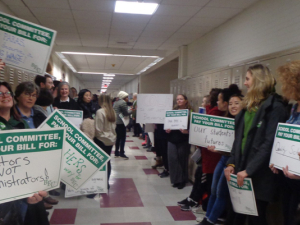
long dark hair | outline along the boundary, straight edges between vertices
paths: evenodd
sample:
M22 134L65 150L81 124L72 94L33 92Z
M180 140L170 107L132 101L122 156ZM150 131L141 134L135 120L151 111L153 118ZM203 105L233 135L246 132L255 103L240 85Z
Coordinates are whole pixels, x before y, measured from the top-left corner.
M17 120L19 121L21 117L20 116L17 110L14 106L16 105L14 103L13 106L10 110L10 116L12 116ZM4 82L0 82L0 86L2 86L6 87L9 91L10 93L11 91L12 100L13 102L14 94L10 85L8 84L10 83Z
M210 105L212 108L217 106L218 96L222 89L216 88L212 88L210 92L209 97Z

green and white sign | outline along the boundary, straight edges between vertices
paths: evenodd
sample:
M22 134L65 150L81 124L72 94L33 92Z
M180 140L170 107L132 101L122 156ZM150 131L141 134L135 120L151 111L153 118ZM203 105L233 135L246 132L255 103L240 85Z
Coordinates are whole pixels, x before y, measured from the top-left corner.
M78 128L80 129L80 126L83 120L83 111L79 110L71 110L59 109L60 112L74 125Z
M164 124L164 128L165 130L169 129L172 130L187 129L188 125L188 120L189 110L187 109L183 110L167 110L165 116Z
M64 146L65 130L64 128L58 128L56 129L41 130L31 129L4 131L0 131L0 149L1 153L0 160L0 203L2 203L24 198L31 196L38 191L43 190L47 191L58 188L60 184L60 175L62 160L62 154Z
M217 151L231 152L235 136L235 124L234 119L226 118L223 117L206 115L198 113L192 113L190 122L189 139L189 143L198 146L204 147L211 146L215 146Z
M92 141L81 131L64 117L57 109L38 127L45 129L61 127L65 127L66 129L65 147L63 153L63 160L64 162L61 173L61 180L66 184L77 190L87 181L100 169L110 160L110 157Z
M95 194L100 193L107 193L108 189L107 188L107 172L106 170L107 166L104 166L97 172L93 175L91 179L86 182L82 187L77 190L74 189L67 185L65 193L65 198L72 197L83 195Z
M36 74L44 75L54 42L56 35L56 31L41 26L4 13L0 13L0 58L9 66L30 72Z
M237 176L231 173L230 178L231 178L229 182L227 182L228 184L231 200L233 207L234 211L237 213L245 214L249 215L258 216L256 202L251 178L246 178L245 177L243 186L239 187L237 181Z
M279 123L277 129L274 140L272 152L270 160L270 164L274 164L275 167L281 170L284 167L289 166L289 172L293 173L300 176L300 162L298 152L300 152L300 125L294 125Z

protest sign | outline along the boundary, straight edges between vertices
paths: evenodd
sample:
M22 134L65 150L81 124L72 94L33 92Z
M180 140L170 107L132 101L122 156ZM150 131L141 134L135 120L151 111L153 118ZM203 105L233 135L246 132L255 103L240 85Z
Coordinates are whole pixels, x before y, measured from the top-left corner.
M183 110L170 110L166 111L164 125L164 130L170 129L171 130L187 129L188 122L188 118L189 110L187 109Z
M30 72L35 74L44 75L48 62L54 42L56 35L56 31L41 26L21 19L1 12L0 15L0 58L9 66Z
M234 211L237 213L245 214L249 215L258 216L258 215L254 191L251 178L246 178L245 177L243 186L239 187L237 183L237 176L231 173L230 178L231 178L228 184L231 200L233 207Z
M124 116L121 112L119 115L119 116L122 120L126 128L126 125L127 127L130 121L129 116L125 116L124 118Z
M43 190L47 191L58 188L60 183L60 176L62 157L62 153L64 146L65 128L57 128L59 129L41 130L26 129L22 130L1 131L0 136L0 149L1 153L0 160L0 186L1 190L0 195L0 203L7 202L31 196L38 191Z
M137 123L142 123L146 124L149 123L160 124L164 124L164 122L165 114L166 110L172 110L173 106L173 94L138 94L137 97Z
M83 111L79 110L71 110L59 109L59 110L67 119L68 120L74 125L78 128L80 128L80 126L83 120Z
M66 198L70 197L74 197L76 196L93 194L102 193L107 193L107 172L106 170L107 166L104 166L97 172L93 175L91 179L86 182L82 187L77 190L74 189L67 185L66 187L65 196Z
M274 140L272 152L270 160L270 164L274 164L275 167L281 170L284 167L289 166L289 172L300 176L300 162L298 152L300 152L300 125L294 125L279 123L277 129Z
M65 147L63 153L63 161L64 161L61 173L61 180L66 184L77 190L87 181L101 168L109 161L110 157L92 141L82 132L65 118L57 109L38 127L44 129L60 127L65 127L66 129Z
M223 117L213 116L196 113L192 113L191 117L189 135L189 143L192 144L203 147L211 146L215 146L218 151L230 152L234 141L234 134L235 124L234 119L225 118Z

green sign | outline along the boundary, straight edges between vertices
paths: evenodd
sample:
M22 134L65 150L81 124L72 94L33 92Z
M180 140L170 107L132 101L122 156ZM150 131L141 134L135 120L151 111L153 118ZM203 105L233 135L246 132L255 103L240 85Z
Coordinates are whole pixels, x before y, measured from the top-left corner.
M169 110L171 111L166 111L166 117L181 117L188 116L188 110Z
M300 142L300 127L298 126L287 125L279 124L277 129L276 136L278 138L280 138L292 141L299 142Z
M201 125L210 127L214 127L231 130L234 130L234 126L235 124L233 119L229 119L221 117L218 117L201 114L194 113L192 116L192 124Z
M83 117L83 111L75 110L65 110L61 109L58 111L62 112L62 114L66 117L81 118Z
M229 181L229 185L237 189L249 191L252 191L252 186L250 180L244 180L244 182L243 186L238 186L237 180L236 180L234 176L231 176L231 180Z

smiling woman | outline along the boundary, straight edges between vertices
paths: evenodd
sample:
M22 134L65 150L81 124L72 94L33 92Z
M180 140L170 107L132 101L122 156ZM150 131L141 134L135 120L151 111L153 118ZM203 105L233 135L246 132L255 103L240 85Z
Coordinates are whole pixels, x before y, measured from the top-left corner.
M58 86L57 96L54 100L53 106L58 108L59 109L65 109L76 110L80 110L79 106L78 105L74 99L72 99L72 94L70 91L70 86L68 82L62 81Z

